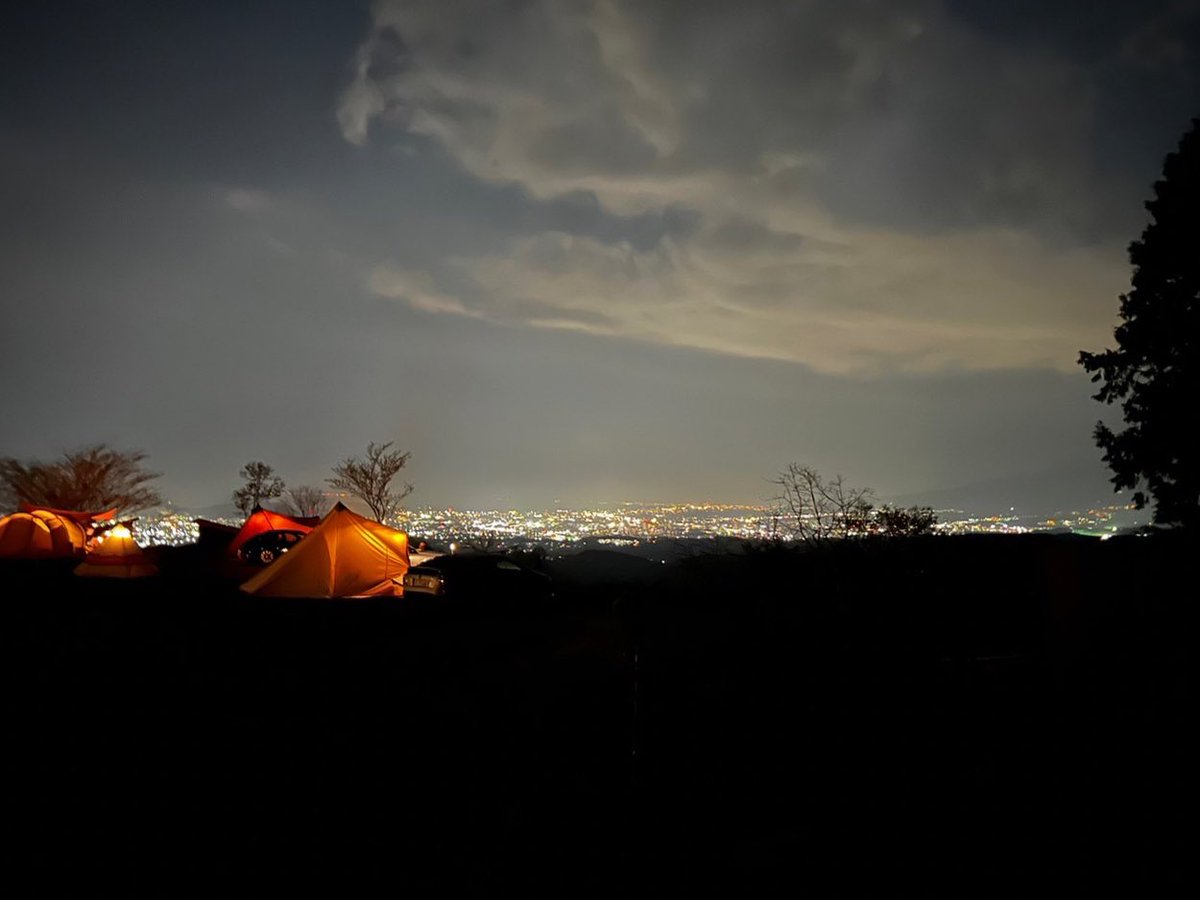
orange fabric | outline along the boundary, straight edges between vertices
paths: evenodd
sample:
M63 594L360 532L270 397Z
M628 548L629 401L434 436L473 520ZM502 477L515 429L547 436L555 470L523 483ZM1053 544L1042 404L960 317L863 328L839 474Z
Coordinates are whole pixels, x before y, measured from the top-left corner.
M75 522L45 510L39 510L33 513L19 512L0 519L0 556L22 558L53 557L66 557L83 554L86 539L82 528Z
M0 557L37 557L54 555L49 526L41 520L26 513L17 513L0 519Z
M114 577L125 578L150 576L158 573L157 567L150 562L132 536L126 527L118 526L107 533L87 555L84 562L75 569L75 574L84 577Z
M44 509L39 509L30 514L45 522L50 529L53 536L56 531L62 532L58 539L68 541L73 549L72 552L80 553L84 551L86 544L87 536L83 526L75 520Z
M100 512L90 512L66 510L35 506L23 501L19 505L20 512L33 513L41 511L48 512L63 518L67 518L81 524L87 524L93 521L100 521L113 520L118 509L114 508Z
M402 578L409 566L408 539L405 533L360 516L338 503L316 528L287 553L241 586L241 591L260 596L291 597L354 597L402 594Z
M239 548L250 539L267 531L286 530L295 530L307 533L313 530L312 526L296 520L282 514L258 507L248 518L231 543L228 549L230 554L236 554Z

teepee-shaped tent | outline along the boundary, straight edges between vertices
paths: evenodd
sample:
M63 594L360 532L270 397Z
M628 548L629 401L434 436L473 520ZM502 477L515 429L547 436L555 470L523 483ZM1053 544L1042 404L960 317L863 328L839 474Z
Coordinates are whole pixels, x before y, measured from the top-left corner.
M339 502L310 533L285 555L241 586L242 591L259 596L288 597L352 597L402 594L402 577L409 567L407 534L355 514Z
M147 559L126 525L122 524L113 527L89 550L85 559L74 571L76 575L87 577L133 578L150 576L158 574L158 568Z
M0 518L0 557L33 558L82 556L86 542L86 535L82 526L72 518L50 510L34 509L28 512L19 512Z
M319 523L320 519L294 518L256 506L228 547L228 552L234 556L241 546L254 537L268 531L290 530L308 533Z

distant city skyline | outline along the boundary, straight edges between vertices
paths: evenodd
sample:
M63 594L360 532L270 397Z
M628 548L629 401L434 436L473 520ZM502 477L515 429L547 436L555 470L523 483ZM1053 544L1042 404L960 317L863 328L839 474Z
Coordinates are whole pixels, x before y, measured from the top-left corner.
M658 547L663 541L794 540L787 518L778 508L724 504L628 504L599 509L509 510L408 509L389 519L387 523L444 550L457 541L466 546L535 544L570 551L593 546L630 552L641 544ZM973 515L954 510L940 510L933 534L1019 534L1033 532L1068 532L1104 537L1149 524L1149 513L1117 504L1067 511L1049 515L1011 510ZM133 532L144 546L194 543L199 537L199 524L191 515L164 508L138 517ZM242 515L218 517L226 524L236 525L244 519Z

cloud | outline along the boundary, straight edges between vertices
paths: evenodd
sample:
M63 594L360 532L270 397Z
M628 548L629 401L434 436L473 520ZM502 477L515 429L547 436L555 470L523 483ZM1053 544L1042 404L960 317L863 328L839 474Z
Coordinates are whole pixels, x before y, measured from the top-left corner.
M264 191L248 188L233 188L224 191L224 199L226 204L239 212L250 213L258 213L270 210L273 206L271 196Z
M372 271L369 278L368 287L374 293L381 296L405 301L414 309L422 312L476 317L480 315L478 311L469 309L458 299L439 292L434 288L432 279L428 274L408 271L394 265L382 265Z
M686 210L688 228L658 229L653 243L618 234L602 241L565 223L533 235L514 232L503 252L451 252L429 264L430 283L403 296L416 308L544 327L569 327L737 355L797 361L826 372L863 373L1042 366L1072 370L1078 348L1105 342L1127 271L1121 246L1130 236L1097 234L1099 184L1091 164L1093 89L1090 73L1077 62L991 40L958 21L938 1L916 0L886 5L864 2L642 4L612 0L565 3L532 0L513 4L381 2L338 113L345 138L354 143L403 135L432 143L481 184L517 185L540 201L592 196L605 214L634 224Z
M1195 64L1193 60L1195 43L1200 29L1200 3L1195 0L1175 0L1156 15L1148 16L1142 25L1127 36L1121 47L1121 59L1138 66L1149 69L1164 69L1185 73Z

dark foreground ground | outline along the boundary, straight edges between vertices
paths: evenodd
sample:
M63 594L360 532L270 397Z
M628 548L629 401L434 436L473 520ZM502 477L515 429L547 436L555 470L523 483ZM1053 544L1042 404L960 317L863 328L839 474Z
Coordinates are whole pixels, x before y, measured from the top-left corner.
M0 612L4 654L6 879L40 895L83 883L91 894L279 893L297 888L453 889L480 896L547 886L573 895L784 888L823 896L861 892L983 894L1181 885L1193 834L1192 754L1185 737L1192 710L1183 670L1193 632L1194 548L1179 540L1006 537L845 546L810 555L780 552L700 558L643 572L605 568L603 558L559 563L556 611L437 611L401 601L267 601L250 599L210 577L196 551L163 554L163 577L138 584L84 582L56 566L4 566Z

